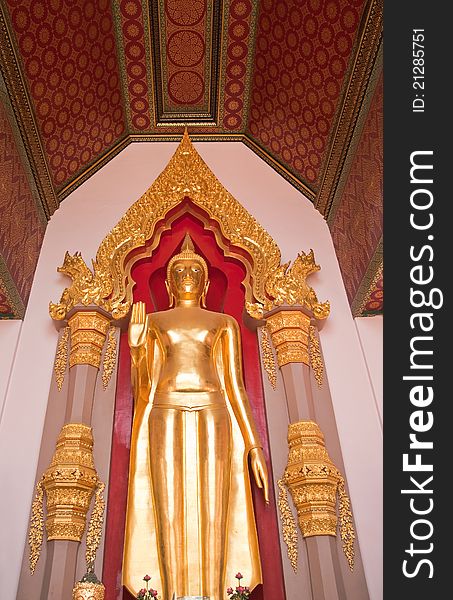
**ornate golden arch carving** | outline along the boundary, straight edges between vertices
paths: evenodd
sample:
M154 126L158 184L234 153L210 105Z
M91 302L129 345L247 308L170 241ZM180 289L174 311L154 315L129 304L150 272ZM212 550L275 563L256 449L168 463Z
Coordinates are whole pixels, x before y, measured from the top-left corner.
M76 305L97 305L109 313L115 319L120 319L129 313L132 302L132 292L126 260L131 251L144 246L153 237L158 223L163 221L168 213L187 197L219 224L222 235L234 246L243 250L251 257L252 266L249 283L246 287L246 309L253 318L261 318L264 311L283 304L306 306L318 320L326 318L330 311L329 302L319 303L314 291L306 282L306 277L321 268L315 262L313 250L306 254L302 251L292 263L280 264L281 254L276 242L246 209L225 189L194 148L186 130L175 153L164 170L150 187L128 210L119 222L102 241L93 264L93 273L78 252L72 256L67 251L63 265L57 269L72 278L72 285L64 290L59 303L50 303L49 311L52 318L58 320L65 319L69 311Z

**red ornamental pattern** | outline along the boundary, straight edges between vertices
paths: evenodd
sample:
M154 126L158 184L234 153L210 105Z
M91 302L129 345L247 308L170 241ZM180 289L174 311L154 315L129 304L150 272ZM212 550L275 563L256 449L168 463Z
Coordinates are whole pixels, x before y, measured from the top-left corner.
M27 303L40 250L44 235L45 227L40 220L20 155L16 146L11 127L4 106L0 103L0 213L1 217L0 236L0 253L13 280L23 304Z
M331 130L351 52L365 2L361 0L307 0L300 2L293 0L264 0L261 4L255 53L255 63L251 105L248 128L251 135L267 150L313 187L317 186L329 136Z
M383 147L383 78L381 73L369 110L338 209L330 228L349 300L353 301L382 236L383 224L383 169L382 165Z
M247 71L247 61L249 52L250 32L252 13L252 5L250 0L232 0L230 7L228 33L228 40L224 96L224 108L223 127L228 131L242 129L244 116L244 94Z
M6 287L0 276L0 319L12 318L16 316L14 310L10 304L7 296Z
M206 47L205 43L206 29L206 1L168 0L165 5L166 17L166 66L165 72L169 101L175 105L182 106L202 106L205 90L205 69Z
M113 144L124 131L124 123L111 10L109 0L6 0L32 98L54 184L58 190L80 170Z
M150 107L148 93L151 87L148 81L146 51L144 44L144 30L142 5L140 0L121 0L120 7L121 25L126 69L128 101L132 128L136 131L142 131L149 130L151 124L150 117Z
M380 278L374 287L371 291L369 298L365 306L364 311L366 313L370 313L383 312L384 304L383 278Z

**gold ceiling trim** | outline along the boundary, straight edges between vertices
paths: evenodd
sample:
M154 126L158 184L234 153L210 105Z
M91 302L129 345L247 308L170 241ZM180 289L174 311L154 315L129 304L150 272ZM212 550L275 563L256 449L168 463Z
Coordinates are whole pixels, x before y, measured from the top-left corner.
M308 186L303 180L297 177L280 162L264 149L254 140L248 135L244 135L242 139L243 143L270 166L280 175L300 192L308 199L313 202L315 198L315 191Z
M368 84L365 96L359 112L357 122L343 163L334 194L333 194L328 216L326 217L327 223L331 229L343 197L343 193L349 178L351 168L357 155L358 148L367 119L369 112L376 90L378 84L383 72L383 47L381 43L378 53Z
M269 234L223 186L197 152L186 131L175 153L164 170L146 192L131 206L123 217L102 242L93 263L93 273L86 265L80 254L70 255L66 253L64 264L57 270L68 275L73 280L72 285L64 290L59 303L51 303L49 308L52 318L59 320L65 319L71 308L78 304L86 305L95 304L110 313L114 319L120 319L127 315L133 302L127 259L131 251L144 246L153 237L158 223L164 221L167 214L187 197L219 224L220 232L232 245L246 252L251 259L252 268L250 285L246 285L246 309L254 318L261 318L264 311L285 303L303 305L314 313L315 318L322 319L329 315L329 302L319 303L314 291L306 282L307 275L320 269L315 262L313 251L308 254L301 252L293 263L280 264L281 256L280 249Z
M21 74L20 61L14 43L6 7L0 2L0 44L0 70L4 78L17 124L36 186L39 198L47 219L52 215L59 205L51 178L36 122L34 116L26 85Z
M4 293L7 301L13 313L12 318L15 319L24 319L25 307L15 283L3 258L0 253L0 292ZM0 312L0 319L6 314Z
M340 110L335 130L331 138L332 141L327 159L325 160L321 183L315 201L315 206L327 220L343 168L358 119L361 107L367 92L369 81L373 71L373 67L379 52L382 35L383 0L371 0L365 10L365 14L360 31L358 33L358 43L357 50L351 70L351 74Z
M368 265L366 272L359 286L354 299L351 304L351 310L354 317L363 316L365 308L370 299L370 296L378 281L383 275L383 238L381 237L374 254Z
M131 141L130 136L126 135L121 138L108 150L102 155L93 161L89 166L85 168L77 175L71 181L58 191L58 200L60 202L76 189L83 183L103 167L113 158L119 154L122 150L128 146Z

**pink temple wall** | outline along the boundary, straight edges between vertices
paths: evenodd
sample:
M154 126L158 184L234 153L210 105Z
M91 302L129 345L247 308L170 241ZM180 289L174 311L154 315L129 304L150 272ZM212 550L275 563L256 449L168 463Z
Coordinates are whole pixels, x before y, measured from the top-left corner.
M3 600L14 600L28 527L28 520L57 338L55 326L48 315L49 300L57 301L69 281L55 270L63 261L65 251L80 251L88 265L103 238L162 171L176 148L176 143L133 143L65 199L50 221L46 231L27 310L20 334L0 427L0 456L9 458L0 462L0 477L4 491L0 499L0 576ZM316 260L322 267L321 271L312 275L309 280L321 301L331 300L331 314L320 334L354 513L370 596L374 600L382 599L382 430L375 395L360 337L352 316L328 226L309 201L241 143L195 143L197 149L221 182L273 237L282 251L282 261L293 260L300 250L314 249ZM281 434L281 450L287 454L285 429ZM0 353L5 345L0 326ZM288 593L288 600L298 597Z

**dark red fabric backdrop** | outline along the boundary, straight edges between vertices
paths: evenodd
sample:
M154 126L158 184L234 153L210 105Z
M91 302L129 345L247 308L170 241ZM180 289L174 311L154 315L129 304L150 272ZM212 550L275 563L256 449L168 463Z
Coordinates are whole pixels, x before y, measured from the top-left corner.
M268 437L257 335L245 327L242 317L244 306L244 289L241 283L245 276L245 269L239 260L226 256L218 245L213 232L205 229L203 222L187 212L174 220L171 229L163 232L159 246L150 258L140 259L134 264L131 274L136 284L133 291L134 301L144 301L148 312L167 309L169 304L165 285L166 267L171 256L179 251L186 232L190 233L196 249L207 260L211 282L207 297L207 309L231 314L239 323L242 337L244 378L253 413L263 444L269 470L270 488L270 504L266 507L261 491L256 486L251 476L252 489L259 541L264 583L253 591L252 600L283 600L285 596L275 500L272 483L273 479ZM121 338L110 475L103 572L103 581L106 587L106 600L118 600L129 595L122 595L121 576L130 443L133 408L133 401L130 383L130 363L126 332ZM227 584L235 587L234 573L228 573Z

